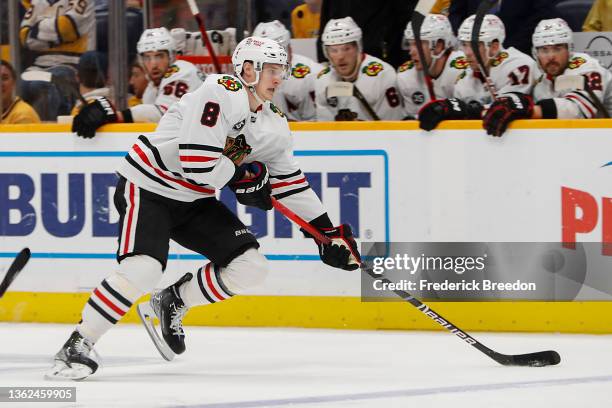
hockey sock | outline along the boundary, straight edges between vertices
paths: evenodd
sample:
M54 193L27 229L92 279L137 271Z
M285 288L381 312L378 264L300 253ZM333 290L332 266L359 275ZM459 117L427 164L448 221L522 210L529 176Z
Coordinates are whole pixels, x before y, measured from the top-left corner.
M193 279L180 286L179 291L179 295L187 307L209 304L219 302L227 299L233 296L233 292L229 291L220 279L221 267L209 263L197 271Z

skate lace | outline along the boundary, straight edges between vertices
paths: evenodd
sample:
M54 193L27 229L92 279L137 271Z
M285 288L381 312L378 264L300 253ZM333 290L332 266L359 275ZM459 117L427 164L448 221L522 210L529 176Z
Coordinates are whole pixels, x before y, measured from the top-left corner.
M79 338L79 339L73 342L72 346L76 352L80 354L84 354L90 358L98 362L101 362L101 357L93 347L87 340L83 338Z
M184 336L184 331L182 325L182 320L188 309L184 306L180 306L178 307L174 304L172 304L171 317L171 321L169 326L173 331L174 335Z

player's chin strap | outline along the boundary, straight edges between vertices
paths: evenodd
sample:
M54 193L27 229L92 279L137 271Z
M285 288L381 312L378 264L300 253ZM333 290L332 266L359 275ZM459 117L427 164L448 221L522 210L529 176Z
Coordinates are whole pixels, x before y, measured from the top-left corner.
M434 50L435 49L431 48L431 60L428 66L428 72L431 74L433 66L434 66L439 59L448 55L450 55L451 49L451 47L447 47L438 54L434 54Z
M247 89L249 90L259 105L263 105L265 102L257 93L255 87L257 84L259 80L259 71L255 71L255 81L251 82L250 83L245 80L244 79L241 75L237 74L236 75Z
M349 82L354 82L357 78L359 69L364 58L362 51L359 48L359 58L356 62L355 66L352 72L347 76L341 76L342 80Z

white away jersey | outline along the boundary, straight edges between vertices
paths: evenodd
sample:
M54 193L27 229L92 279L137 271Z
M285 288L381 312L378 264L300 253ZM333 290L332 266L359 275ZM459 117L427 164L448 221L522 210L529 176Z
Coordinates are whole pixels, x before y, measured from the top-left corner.
M534 85L540 74L536 63L532 58L512 47L511 47L500 52L491 62L489 69L489 76L496 90L498 96L511 92L517 92L527 94L531 94ZM455 97L466 102L475 100L484 105L492 103L492 98L488 90L484 84L484 80L478 71L476 74L471 68L467 68L460 76L455 88Z
M117 172L139 187L171 199L189 202L205 197L214 197L217 190L225 186L235 175L236 167L230 159L222 154L228 140L243 136L252 150L244 162L261 161L268 166L273 195L298 214L308 221L322 215L325 211L316 195L311 189L293 157L291 136L285 115L269 101L256 113L250 112L247 91L235 76L214 74L208 76L203 85L195 91L187 94L171 107L161 120L155 132L140 136Z
M396 72L391 65L377 58L364 53L357 79L354 83L371 107L381 120L399 120L404 116L400 97L397 92ZM327 97L327 88L330 83L342 81L333 68L327 67L317 74L315 81L315 100L317 121L334 121L340 110L347 110L357 115L356 120L374 120L361 103L355 96Z
M416 118L419 110L425 103L429 101L429 92L423 76L422 71L418 71L413 61L407 61L399 67L397 76L398 88L403 100L405 113L408 117ZM434 91L436 99L453 98L455 85L459 76L467 69L468 63L462 51L453 51L448 57L443 69L439 76L433 80Z
M199 88L206 77L196 66L189 62L181 60L177 60L170 66L160 82L159 86L155 86L150 80L143 94L142 104L130 108L134 122L158 122L169 107L180 100L182 96Z
M292 55L290 76L287 80L283 81L281 85L276 91L273 98L273 103L286 113L288 120L299 121L315 121L314 86L314 80L316 76L323 68L323 66L304 56L294 53Z
M77 65L79 60L79 56L86 51L95 49L96 31L94 7L96 0L31 0L22 2L27 10L20 24L20 39L23 46L36 53L34 65L40 68L49 68L61 64Z
M583 90L568 90L560 92L554 92L554 79L544 73L537 82L533 92L535 102L551 98L555 105L557 118L569 119L574 118L594 118L597 114L597 109L591 100L587 92ZM593 92L600 100L610 113L612 110L612 73L600 65L598 60L584 53L573 53L565 70L562 75L579 75L586 76L588 85Z

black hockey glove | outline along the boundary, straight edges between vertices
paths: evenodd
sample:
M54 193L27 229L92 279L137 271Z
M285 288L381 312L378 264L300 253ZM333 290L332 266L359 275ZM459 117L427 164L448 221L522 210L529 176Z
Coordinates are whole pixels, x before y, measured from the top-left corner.
M356 121L358 116L357 112L353 112L349 109L340 109L335 117L335 121Z
M419 111L418 116L420 128L429 131L433 130L441 121L446 120L480 119L480 115L482 110L482 105L475 101L470 102L469 104L456 98L449 98L451 99L435 100L430 102L422 107Z
M361 261L357 245L353 237L351 227L347 224L343 224L339 226L331 228L319 228L322 234L330 238L331 244L324 244L317 241L320 257L323 262L330 266L346 270L355 270L359 268ZM303 230L302 230L307 237L313 237Z
M94 138L96 130L104 124L117 122L118 117L115 109L110 100L105 97L98 97L82 107L79 113L74 117L72 125L72 132L76 132L78 136L86 138Z
M487 111L483 119L483 128L487 130L487 134L498 137L502 135L513 120L531 118L534 106L532 97L521 93L512 92L504 95L493 102Z
M246 175L250 178L240 180L229 185L230 189L235 193L238 202L247 206L253 206L264 210L268 210L272 209L271 192L271 187L268 172L265 164L256 161L242 166L248 174Z

